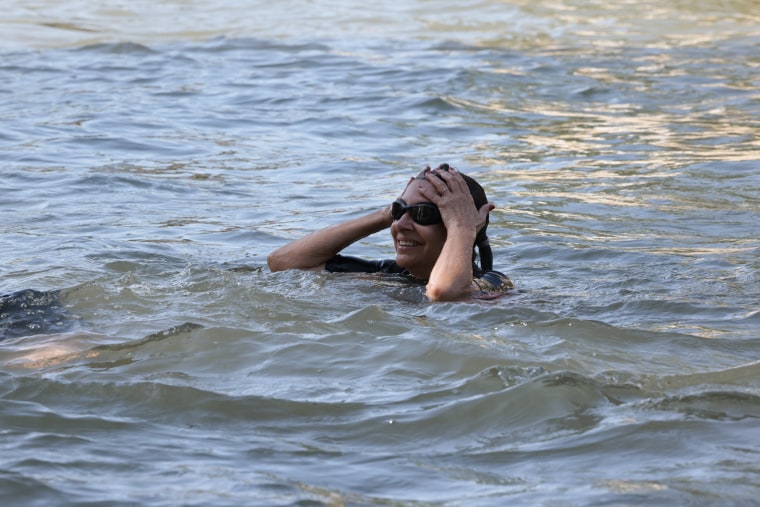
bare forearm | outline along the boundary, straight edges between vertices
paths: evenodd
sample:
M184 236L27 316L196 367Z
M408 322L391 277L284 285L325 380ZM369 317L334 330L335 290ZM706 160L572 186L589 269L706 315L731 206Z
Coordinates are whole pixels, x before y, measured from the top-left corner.
M473 275L472 266L472 245L474 241L474 232L468 230L450 231L443 249L430 275L426 289L426 294L431 301L449 301L459 299L470 294L472 290Z
M267 261L271 271L278 271L290 269L313 269L323 267L325 263L349 245L369 235L382 230L390 226L392 220L388 209L384 208L355 219L350 220L315 232L281 247L268 256Z

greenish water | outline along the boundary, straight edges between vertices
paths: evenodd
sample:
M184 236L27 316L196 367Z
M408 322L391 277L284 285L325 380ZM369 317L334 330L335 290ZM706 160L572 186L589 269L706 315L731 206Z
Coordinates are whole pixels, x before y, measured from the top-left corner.
M760 491L759 231L760 32L755 1L601 3L569 0L558 2L395 2L358 8L353 3L115 2L12 2L0 26L7 35L0 45L0 294L11 294L0 305L0 498L9 505L752 505ZM428 304L419 289L372 277L303 272L269 273L265 255L291 238L387 204L422 166L446 161L477 178L497 205L489 229L497 268L509 274L517 288L509 297L487 302ZM389 234L377 234L352 247L351 254L383 259L393 255Z

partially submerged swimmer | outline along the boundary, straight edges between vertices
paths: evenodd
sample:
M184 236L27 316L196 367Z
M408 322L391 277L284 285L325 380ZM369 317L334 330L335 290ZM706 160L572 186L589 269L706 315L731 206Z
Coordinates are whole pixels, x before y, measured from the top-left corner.
M492 270L492 254L486 232L489 212L496 206L488 202L484 190L476 181L445 163L432 170L428 166L416 177L411 178L401 196L389 206L360 217L318 231L285 245L270 254L267 259L271 271L294 269L325 270L332 272L355 272L396 274L410 277L426 284L426 296L433 301L450 301L463 299L471 296L490 297L502 295L514 287L506 275ZM395 260L372 261L339 255L345 248L362 238L390 227L396 253Z

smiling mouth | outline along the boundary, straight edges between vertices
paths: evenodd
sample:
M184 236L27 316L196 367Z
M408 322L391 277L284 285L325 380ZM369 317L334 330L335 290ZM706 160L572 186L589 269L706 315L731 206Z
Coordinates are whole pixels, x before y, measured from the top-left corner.
M420 245L419 243L411 241L405 240L399 240L398 242L398 246L403 247L415 247Z

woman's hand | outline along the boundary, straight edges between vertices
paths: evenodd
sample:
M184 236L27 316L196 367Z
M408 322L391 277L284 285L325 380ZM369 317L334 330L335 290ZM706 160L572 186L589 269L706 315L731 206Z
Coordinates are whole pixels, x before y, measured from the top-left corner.
M420 191L425 198L438 206L440 212L447 231L459 228L471 230L476 234L485 225L489 212L496 207L490 203L483 205L480 209L476 209L470 192L463 177L452 167L447 170L438 169L426 171L426 179L418 181Z

